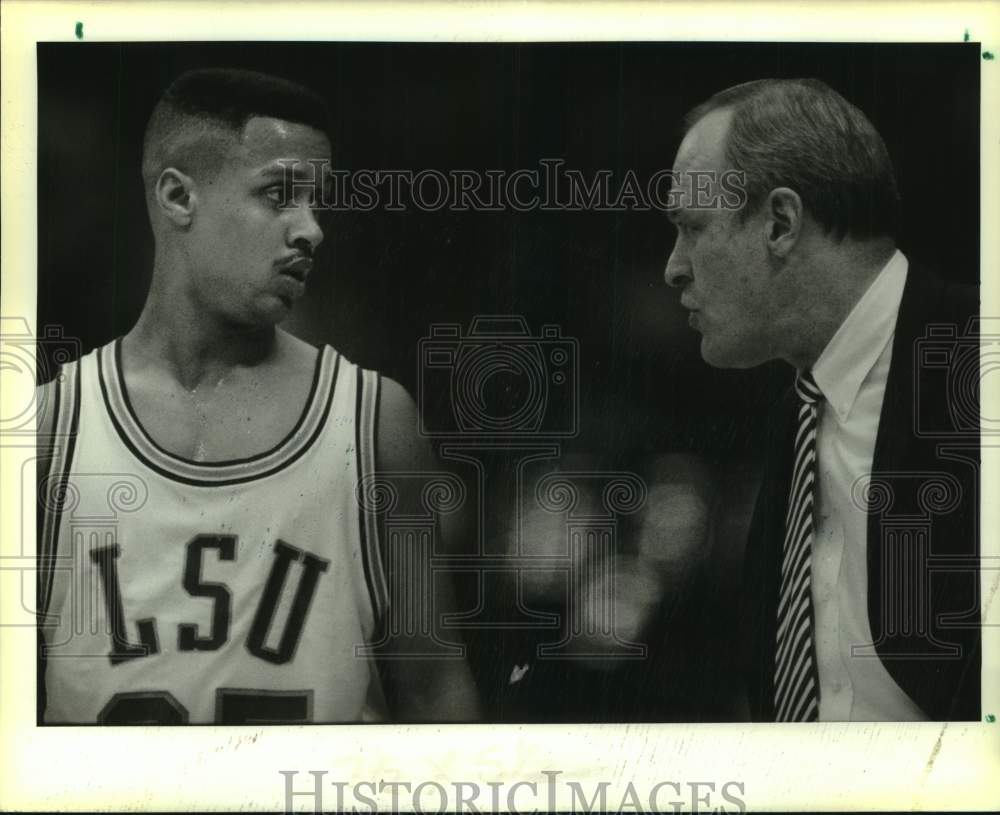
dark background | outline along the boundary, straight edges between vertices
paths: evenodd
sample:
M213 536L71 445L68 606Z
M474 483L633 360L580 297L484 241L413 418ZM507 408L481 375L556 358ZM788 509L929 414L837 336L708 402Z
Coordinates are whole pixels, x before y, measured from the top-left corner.
M178 73L194 67L237 66L272 72L308 84L329 99L334 115L334 164L340 169L537 170L542 158L560 159L586 176L609 169L618 183L631 168L641 180L673 164L683 113L719 89L754 78L811 76L823 79L862 109L882 133L896 168L902 200L901 249L948 279L979 281L979 45L971 44L632 43L628 44L153 43L135 44L52 43L38 46L39 128L39 326L59 325L88 351L129 330L139 314L148 285L153 251L139 172L143 128L157 98ZM675 617L672 655L682 655L692 676L726 676L742 537L752 500L768 408L791 372L777 363L750 371L715 371L700 361L697 337L661 276L675 233L660 212L423 213L411 208L404 212L337 213L321 248L309 291L288 326L310 341L332 343L356 362L386 372L416 395L418 342L435 322L467 324L476 314L521 314L535 331L549 323L579 341L581 433L564 444L600 466L648 472L656 461L703 468L706 550L723 553L691 584L701 587ZM678 664L590 675L582 667L553 670L512 702L504 681L511 662L481 656L509 646L486 638L478 644L477 674L496 716L526 719L728 718L711 696L731 692L704 681L694 689L666 691Z

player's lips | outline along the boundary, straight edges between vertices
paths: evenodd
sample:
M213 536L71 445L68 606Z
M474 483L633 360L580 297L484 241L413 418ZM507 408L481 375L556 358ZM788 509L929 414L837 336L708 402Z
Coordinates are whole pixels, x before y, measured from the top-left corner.
M295 279L303 284L313 267L313 259L302 256L297 256L293 258L279 263L279 272Z
M298 255L292 258L279 263L276 281L278 288L278 295L289 307L293 300L297 299L305 293L306 279L312 268L313 260L304 256Z

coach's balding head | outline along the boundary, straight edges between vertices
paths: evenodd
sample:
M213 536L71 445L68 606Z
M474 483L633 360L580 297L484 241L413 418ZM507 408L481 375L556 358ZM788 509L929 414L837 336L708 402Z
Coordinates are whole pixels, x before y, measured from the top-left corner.
M798 368L810 367L862 293L894 251L899 195L883 139L862 112L821 81L765 79L725 89L692 110L685 119L686 132L675 159L674 173L688 193L669 214L679 233L665 270L666 283L682 289L681 302L690 312L690 324L702 334L701 351L706 362L719 367L750 367L772 359L783 359ZM698 172L719 175L736 170L741 174L740 206L733 208L727 195L695 201L682 179Z

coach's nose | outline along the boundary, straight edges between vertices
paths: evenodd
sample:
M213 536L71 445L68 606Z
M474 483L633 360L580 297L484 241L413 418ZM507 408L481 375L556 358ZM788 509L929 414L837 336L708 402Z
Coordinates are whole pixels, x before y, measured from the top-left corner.
M664 279L666 284L672 287L678 288L682 288L688 285L693 279L690 263L684 252L680 249L679 245L675 245L668 259L664 272Z

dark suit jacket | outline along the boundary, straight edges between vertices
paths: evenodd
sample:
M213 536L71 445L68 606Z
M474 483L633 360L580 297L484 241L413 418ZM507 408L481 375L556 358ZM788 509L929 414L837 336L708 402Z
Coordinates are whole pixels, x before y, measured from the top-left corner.
M980 645L978 573L979 463L978 326L969 323L979 312L978 288L944 283L911 264L897 320L890 367L873 458L872 489L868 496L868 613L876 652L891 676L932 720L978 720L980 713ZM796 405L794 392L789 389L774 416L770 452L748 537L743 598L744 652L751 716L756 720L773 720L773 673L780 565L791 470Z

